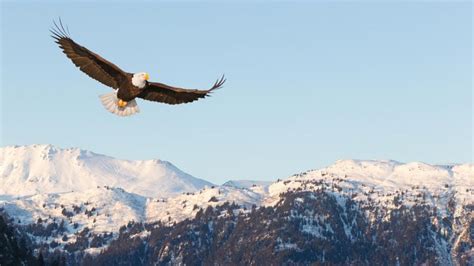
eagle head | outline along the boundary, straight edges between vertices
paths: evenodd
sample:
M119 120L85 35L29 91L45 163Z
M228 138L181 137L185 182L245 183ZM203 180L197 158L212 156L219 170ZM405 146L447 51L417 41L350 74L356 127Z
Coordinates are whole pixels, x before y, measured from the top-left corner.
M137 87L140 88L144 88L146 85L146 80L147 82L149 78L149 74L145 72L138 72L140 73L135 73L132 78L132 84Z

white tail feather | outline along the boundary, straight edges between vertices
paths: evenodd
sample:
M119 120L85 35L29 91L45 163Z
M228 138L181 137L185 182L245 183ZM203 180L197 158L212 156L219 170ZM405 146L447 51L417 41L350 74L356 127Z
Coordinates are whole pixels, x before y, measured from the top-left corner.
M134 114L140 112L139 108L135 100L129 101L125 107L121 109L118 105L118 99L115 91L107 94L101 95L99 97L104 107L110 112L120 116L129 116Z

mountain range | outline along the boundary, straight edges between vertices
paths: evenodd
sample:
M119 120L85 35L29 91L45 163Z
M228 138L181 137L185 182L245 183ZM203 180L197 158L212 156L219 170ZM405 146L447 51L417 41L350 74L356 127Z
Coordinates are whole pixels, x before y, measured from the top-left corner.
M386 258L388 263L459 265L474 263L474 164L431 165L419 162L406 163L382 160L341 160L325 168L306 171L275 182L232 180L218 186L183 172L169 162L157 160L137 161L122 160L74 148L63 149L48 145L6 146L0 149L0 206L4 219L19 241L36 256L42 255L49 262L63 262L69 264L113 264L115 259L133 264L138 260L146 264L207 264L262 263L266 262L306 264L315 263L344 264L350 262L357 264L370 264ZM266 256L254 254L255 248L236 250L235 246L251 240L247 245L259 245ZM376 250L363 255L354 251L357 247ZM222 254L228 254L229 261L224 260ZM418 230L415 234L407 230Z

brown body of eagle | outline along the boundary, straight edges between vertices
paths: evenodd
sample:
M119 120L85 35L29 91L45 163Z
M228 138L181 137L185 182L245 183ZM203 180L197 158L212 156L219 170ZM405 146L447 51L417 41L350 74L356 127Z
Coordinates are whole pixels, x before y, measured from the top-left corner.
M224 76L217 80L211 88L207 90L200 90L179 88L156 82L148 82L148 77L144 82L144 86L140 88L134 85L132 81L134 74L123 71L119 67L103 58L103 57L74 42L65 29L60 20L59 25L54 21L55 28L51 29L52 36L56 42L66 55L78 68L92 78L116 90L116 97L126 103L138 98L151 101L160 102L168 104L179 104L192 102L210 95L208 94L216 89L221 88L225 81Z

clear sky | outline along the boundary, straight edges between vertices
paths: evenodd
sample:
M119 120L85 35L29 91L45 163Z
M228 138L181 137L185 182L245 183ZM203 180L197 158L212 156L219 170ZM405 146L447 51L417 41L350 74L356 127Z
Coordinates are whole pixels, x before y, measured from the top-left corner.
M155 3L131 1L100 3L2 3L1 35L1 145L52 144L62 147L77 147L124 159L161 159L169 161L190 174L217 183L230 179L272 180L310 169L326 166L339 159L388 159L434 163L472 162L472 135L472 2L394 2L378 4L371 2L230 3L208 2ZM227 83L211 97L191 104L175 106L139 101L141 114L127 118L117 117L107 112L100 103L98 95L109 92L108 88L91 79L74 67L54 43L48 32L53 20L59 16L67 24L74 40L130 72L147 71L153 80L184 87L207 89L221 74L226 73Z

